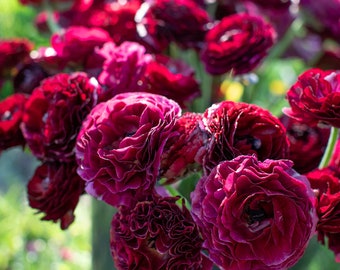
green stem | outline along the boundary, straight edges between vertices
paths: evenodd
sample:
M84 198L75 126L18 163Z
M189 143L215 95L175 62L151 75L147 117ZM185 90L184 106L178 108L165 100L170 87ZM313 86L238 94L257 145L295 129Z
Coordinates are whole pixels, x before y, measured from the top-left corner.
M284 53L291 44L296 37L300 35L301 35L301 31L303 28L303 23L301 19L298 18L293 21L291 25L288 29L285 34L280 40L280 42L275 45L271 50L269 54L264 61L269 62L273 59L278 58Z
M43 7L47 15L47 23L49 30L53 33L59 32L61 29L59 25L56 22L53 17L53 9L50 5L48 0L44 0L43 3Z
M171 185L166 185L164 186L171 196L175 197L178 196L184 199L186 208L189 210L191 210L191 206L189 202L184 197L180 192ZM176 203L180 206L181 206L181 202L179 201Z
M334 151L335 147L338 137L339 133L339 129L334 127L332 127L331 130L327 146L321 161L318 168L321 169L322 169L328 166Z

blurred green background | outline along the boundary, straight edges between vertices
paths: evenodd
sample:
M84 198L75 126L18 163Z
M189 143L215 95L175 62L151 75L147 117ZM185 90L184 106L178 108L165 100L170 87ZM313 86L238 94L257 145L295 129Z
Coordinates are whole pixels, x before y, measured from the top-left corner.
M57 224L40 220L41 216L28 206L26 196L26 185L38 163L29 153L25 153L19 148L14 148L0 154L0 270L66 270L81 269L108 270L113 268L109 253L108 238L109 223L112 216L112 210L100 203L93 200L87 195L83 195L75 213L76 219L67 231L62 231ZM297 75L304 69L303 63L296 59L287 59L287 60L267 62L259 72L259 84L248 86L248 95L256 95L256 98L250 96L249 98L256 103L271 110L275 115L279 115L282 107L286 104L284 97L284 90L295 80ZM18 5L17 0L0 0L0 38L25 37L32 41L37 47L49 44L49 38L38 33L33 23L37 11L31 7ZM340 265L335 263L333 253L313 239L310 244L304 256L293 269L315 270L324 269L331 270L340 269ZM11 90L9 85L5 85L0 92L0 98L5 97ZM272 94L268 101L268 88ZM90 211L94 207L96 211Z

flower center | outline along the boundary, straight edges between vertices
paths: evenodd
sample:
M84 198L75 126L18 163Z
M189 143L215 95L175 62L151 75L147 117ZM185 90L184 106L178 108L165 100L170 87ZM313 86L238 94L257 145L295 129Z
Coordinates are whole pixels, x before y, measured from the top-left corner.
M270 219L273 218L273 207L269 199L267 198L263 195L264 196L260 196L257 198L253 198L247 203L246 204L245 209L244 207L243 217L246 223L247 223L250 230L255 232L260 230L270 225Z

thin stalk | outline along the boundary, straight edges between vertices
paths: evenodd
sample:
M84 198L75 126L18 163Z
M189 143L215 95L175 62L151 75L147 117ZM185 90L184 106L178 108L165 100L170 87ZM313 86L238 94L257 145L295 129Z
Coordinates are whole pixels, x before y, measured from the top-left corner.
M339 128L332 127L331 129L330 136L328 141L327 146L321 161L318 168L321 169L322 169L328 166L333 154L338 137L339 133Z

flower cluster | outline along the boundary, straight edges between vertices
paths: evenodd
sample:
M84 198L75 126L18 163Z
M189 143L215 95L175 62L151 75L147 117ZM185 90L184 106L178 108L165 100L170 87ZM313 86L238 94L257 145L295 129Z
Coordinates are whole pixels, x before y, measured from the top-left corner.
M35 22L38 30L50 34L49 46L36 48L27 40L0 40L0 83L10 82L13 94L0 101L0 152L15 146L26 147L40 163L27 185L29 206L44 214L43 219L58 222L63 230L75 221L74 212L81 196L86 193L118 210L111 222L110 249L116 269L178 269L209 270L215 267L222 269L286 269L296 264L304 254L311 238L315 235L335 253L336 260L340 261L340 223L339 218L340 192L340 143L336 144L340 122L340 68L325 69L305 63L305 69L280 95L287 103L271 102L271 91L251 89L262 79L261 69L270 64L264 60L293 55L305 61L309 51L289 40L291 32L307 10L327 28L327 37L337 44L335 34L340 28L330 27L336 18L326 17L309 1L245 1L151 0L110 1L96 0L33 1L21 0L22 5L31 5L40 10ZM306 33L326 38L308 26ZM238 88L232 88L236 83L244 92L237 98ZM273 93L281 84L273 84ZM43 10L47 3L52 10Z

